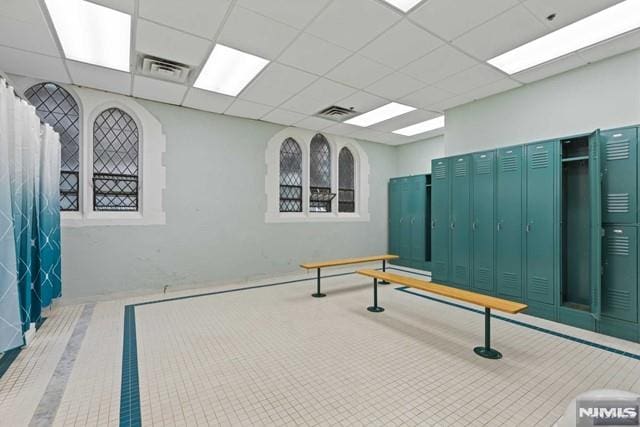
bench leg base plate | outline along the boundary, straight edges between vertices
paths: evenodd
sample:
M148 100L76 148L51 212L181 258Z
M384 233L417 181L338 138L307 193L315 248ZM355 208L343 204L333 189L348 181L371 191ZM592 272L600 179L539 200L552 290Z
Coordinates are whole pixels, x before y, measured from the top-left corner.
M322 293L315 293L310 296L317 298L321 298L326 296L326 294Z
M371 312L377 313L385 311L384 310L384 308L377 306L369 306L371 307L367 307L367 310Z
M377 282L379 283L377 284L382 285L389 285L390 283L390 282L383 280Z
M485 358L492 359L500 359L502 358L502 354L496 350L492 349L493 348L479 347L474 347L474 352L478 355Z

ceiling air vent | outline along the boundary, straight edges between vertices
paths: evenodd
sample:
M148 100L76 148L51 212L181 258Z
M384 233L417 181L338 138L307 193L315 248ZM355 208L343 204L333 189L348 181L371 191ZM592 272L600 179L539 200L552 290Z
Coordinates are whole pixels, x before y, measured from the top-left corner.
M180 83L184 83L186 82L190 72L190 67L184 64L160 58L147 55L142 55L139 62L139 70L143 75L159 79Z
M358 114L353 108L346 108L334 105L324 109L314 115L314 116L338 122L341 122Z

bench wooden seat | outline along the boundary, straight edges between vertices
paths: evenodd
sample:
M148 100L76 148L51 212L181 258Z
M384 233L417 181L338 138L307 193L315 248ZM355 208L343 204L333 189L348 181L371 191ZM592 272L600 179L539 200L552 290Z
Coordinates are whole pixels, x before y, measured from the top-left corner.
M329 261L306 263L300 264L300 267L308 270L315 269L317 270L317 292L311 295L314 297L323 297L327 295L321 293L320 284L320 277L321 269L324 268L340 266L353 264L366 263L378 261L382 261L383 265L382 266L383 271L386 271L386 261L400 258L396 255L387 254L383 255L353 258L338 259ZM388 282L381 282L381 284L388 284Z
M493 359L498 359L502 357L501 353L490 347L490 327L491 309L497 310L511 314L517 314L527 309L528 305L520 303L456 288L411 277L368 269L364 270L358 270L357 273L374 279L374 305L366 309L372 312L381 312L385 310L378 306L377 295L377 290L378 280L383 280L432 293L454 299L481 306L485 308L485 346L474 348L474 352L483 357Z

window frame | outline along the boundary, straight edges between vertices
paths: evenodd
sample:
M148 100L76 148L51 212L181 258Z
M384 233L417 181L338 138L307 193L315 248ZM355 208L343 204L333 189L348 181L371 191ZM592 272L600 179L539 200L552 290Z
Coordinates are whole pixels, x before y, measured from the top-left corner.
M345 145L340 150L338 154L337 177L337 195L336 195L338 210L341 213L355 213L357 210L357 193L356 182L357 176L356 169L357 165L355 156L349 147ZM351 157L352 165L352 169L353 189L347 189L353 192L353 202L342 202L345 203L353 203L353 211L340 211L340 180L341 174L340 157L344 150L348 151Z

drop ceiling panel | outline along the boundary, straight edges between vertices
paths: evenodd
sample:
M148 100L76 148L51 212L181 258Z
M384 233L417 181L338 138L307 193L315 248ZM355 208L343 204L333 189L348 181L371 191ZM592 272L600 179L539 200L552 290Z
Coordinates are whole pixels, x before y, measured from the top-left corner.
M184 101L183 106L216 113L223 113L231 104L235 98L228 96L195 88L190 88Z
M309 26L306 31L317 36L353 51L357 50L380 34L396 22L401 19L400 13L375 1L367 0L341 0L332 2Z
M468 103L474 100L471 96L466 94L462 95L457 95L453 97L434 103L434 107L439 111L445 112L449 109L454 107Z
M139 0L139 16L186 32L210 39L214 37L218 31L219 27L223 20L231 3L229 0L191 0L187 3L173 0Z
M535 67L513 75L512 78L523 83L530 83L553 75L558 74L583 65L586 65L587 62L577 54L570 54L553 61Z
M279 105L312 83L317 77L311 74L277 63L271 63L240 95L241 98L255 102L275 106Z
M471 68L451 76L437 83L436 86L441 89L452 93L458 95L468 92L473 89L500 80L506 76L502 73L497 71L491 67L483 64L479 64Z
M362 129L362 128L344 123L334 123L333 125L325 129L325 131L330 133L339 135L348 136Z
M130 73L118 71L79 62L68 60L66 62L73 83L82 86L87 86L93 88L127 95L131 95L131 83L132 77Z
M422 110L416 110L397 117L371 126L370 129L376 130L389 133L402 128L424 121L432 119L441 115L442 113Z
M338 101L338 105L345 108L352 108L359 113L363 113L374 109L386 104L390 100L362 91L358 91Z
M308 129L321 131L335 124L335 122L321 118L317 117L306 117L306 118L296 123L294 126Z
M259 119L267 113L272 110L272 107L265 105L243 100L237 98L225 112L226 115L231 115L239 117L249 118L254 119Z
M505 78L477 88L472 90L465 94L466 96L470 97L475 100L481 99L492 95L510 90L515 88L521 86L521 84L509 78Z
M521 5L513 8L479 26L453 41L454 45L478 59L487 60L535 39L549 32L548 28L535 17L528 9Z
M301 114L285 110L279 109L274 109L274 110L265 115L262 120L284 125L286 126L290 126L302 120L308 116Z
M431 35L407 20L403 20L392 28L364 47L360 52L361 54L388 66L394 69L398 69L432 51L443 44L441 40Z
M451 75L472 67L479 63L467 55L448 45L444 45L423 57L413 62L404 68L403 72L426 83L432 84L445 78Z
M350 51L311 35L303 33L287 49L278 59L279 62L319 75L323 75L351 55Z
M556 0L524 0L523 5L529 10L542 22L550 28L554 29L558 29L621 2L623 0L564 0L560 1ZM552 14L556 14L556 17L551 21L545 19Z
M60 53L54 40L43 17L38 18L33 16L34 22L19 20L0 14L0 44L11 47L37 53L59 57Z
M289 0L239 0L238 4L266 16L278 21L300 29L304 28L329 2L329 0L297 0L293 1Z
M388 133L378 131L367 128L357 131L350 135L351 137L364 140L383 143L385 142L388 136Z
M440 101L451 98L456 95L452 93L434 86L427 86L400 99L401 103L423 109L432 110L436 108L434 105Z
M458 0L429 0L410 13L410 18L446 40L450 41L479 25L485 22L517 4L519 0L484 0L480 1Z
M626 34L610 40L579 51L579 55L586 61L590 62L594 62L635 49L640 48L640 30L636 30Z
M329 72L326 76L331 79L344 84L361 89L372 84L376 81L391 73L392 69L367 58L356 54L346 60Z
M350 95L356 91L356 90L341 84L333 82L327 79L319 79L294 97L287 101L281 107L288 110L305 114L312 115L325 108Z
M135 10L134 0L87 0L89 1L103 6L123 12L128 14L133 15Z
M136 50L139 52L182 63L194 66L201 64L205 59L211 48L212 42L202 38L198 37L141 19L139 19L137 27L136 44Z
M3 72L20 75L50 80L62 83L70 83L70 81L62 59L14 49L8 47L0 46L0 68Z
M367 87L366 91L379 96L394 100L401 98L424 87L424 83L414 78L404 74L396 72Z
M239 7L234 7L221 32L218 42L227 46L268 59L273 59L279 55L294 39L298 34L298 30L290 26L278 22L250 10Z
M135 76L133 84L133 96L146 99L173 104L180 104L186 92L187 88L186 86L142 76Z

